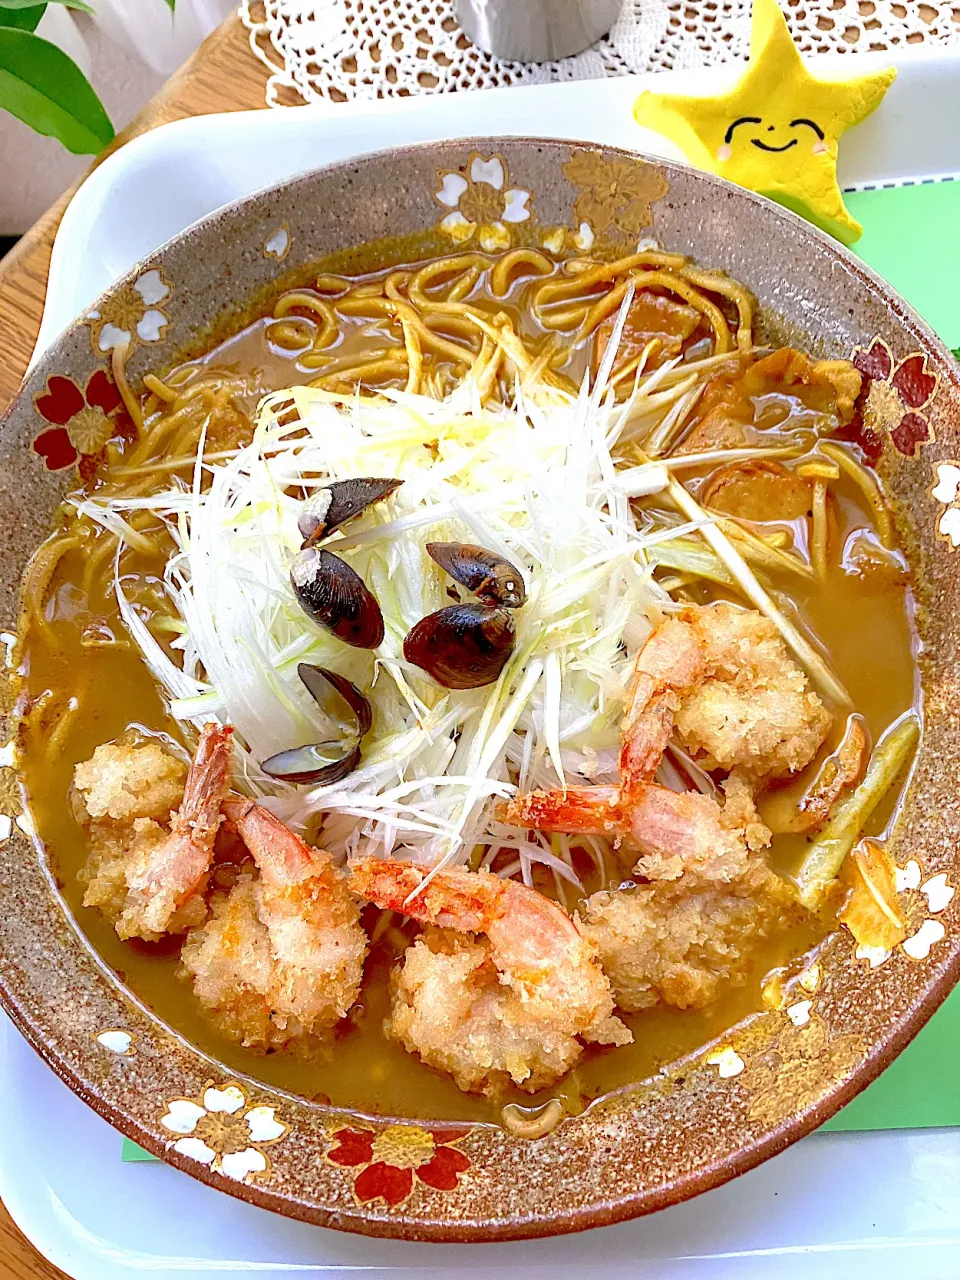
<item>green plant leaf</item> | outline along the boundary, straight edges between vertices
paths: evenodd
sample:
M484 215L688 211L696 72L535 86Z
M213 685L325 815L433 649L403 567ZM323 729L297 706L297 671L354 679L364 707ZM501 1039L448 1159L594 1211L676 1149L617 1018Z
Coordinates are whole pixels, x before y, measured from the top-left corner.
M175 12L175 8L176 0L165 0L165 2L168 6L172 14Z
M952 350L952 353L957 360L960 361L960 347Z
M35 30L46 9L46 3L36 4L15 9L4 7L0 2L0 27L8 27L31 31Z
M38 6L35 0L0 0L0 10L20 11L27 9L38 8L42 9L46 7L45 3ZM51 0L49 2L63 4L65 7L93 14L95 10L83 0Z
M97 95L77 65L58 47L28 31L0 26L0 108L5 109L39 133L55 137L73 154L92 154L101 150L114 136L113 126Z

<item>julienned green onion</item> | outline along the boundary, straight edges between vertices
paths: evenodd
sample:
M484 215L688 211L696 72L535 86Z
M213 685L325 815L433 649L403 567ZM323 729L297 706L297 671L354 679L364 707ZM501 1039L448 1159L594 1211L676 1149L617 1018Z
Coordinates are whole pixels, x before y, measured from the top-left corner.
M286 820L302 827L323 818L322 842L335 854L392 853L431 865L480 860L495 848L516 848L519 833L496 826L493 803L514 788L554 787L615 757L634 653L650 631L649 616L671 599L652 577L657 563L739 584L758 607L776 608L712 518L690 498L679 524L669 501L681 492L679 459L618 469L611 452L642 423L649 433L713 370L706 360L676 378L669 369L639 379L626 404L617 404L608 384L619 328L609 344L595 384L573 395L541 382L525 383L508 406L484 404L468 379L443 401L398 391L342 396L302 385L266 396L258 410L253 442L230 456L205 461L202 436L192 483L172 477L168 491L144 498L141 506L164 517L175 546L165 568L165 588L183 634L154 636L135 607L117 557L116 589L123 618L178 717L200 724L213 716L234 724L242 778ZM403 636L419 619L447 604L449 580L423 551L429 541L475 541L512 560L523 572L528 600L517 610L515 651L495 684L466 692L440 689L402 657ZM329 546L348 561L377 597L385 622L385 639L375 653L348 647L307 619L289 585L289 565L300 545L298 493L359 475L397 477L403 486L334 536ZM358 769L334 785L296 788L262 775L258 762L277 752L336 734L296 676L299 661L339 671L368 694L375 714ZM124 514L138 509L135 496L116 501L90 499L87 512L132 544ZM531 861L569 861L570 841L542 841L519 848L525 876ZM639 513L630 496L663 491L667 500L656 513ZM603 840L590 839L598 860L608 856Z

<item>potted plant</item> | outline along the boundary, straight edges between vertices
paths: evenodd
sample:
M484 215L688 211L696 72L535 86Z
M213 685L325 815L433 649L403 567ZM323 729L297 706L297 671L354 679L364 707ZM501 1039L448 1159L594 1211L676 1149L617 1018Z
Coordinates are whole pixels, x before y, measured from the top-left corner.
M36 29L49 3L59 3L70 9L91 13L95 11L83 0L44 0L43 4L29 0L0 0L0 108L13 114L39 133L57 138L66 149L76 154L95 154L113 139L113 125L97 94L77 64L58 46L36 34ZM172 14L176 0L155 0L167 4Z

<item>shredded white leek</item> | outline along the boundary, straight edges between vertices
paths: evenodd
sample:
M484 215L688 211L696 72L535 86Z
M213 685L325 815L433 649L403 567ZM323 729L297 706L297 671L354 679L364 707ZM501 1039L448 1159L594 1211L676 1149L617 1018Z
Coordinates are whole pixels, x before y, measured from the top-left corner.
M536 861L575 885L569 838L525 837L494 822L494 803L517 789L565 786L615 776L620 723L635 650L648 634L651 606L670 606L669 596L652 578L658 554L700 532L725 580L743 581L744 564L696 502L679 503L689 522L668 527L636 512L630 497L658 492L686 493L672 474L681 459L617 468L612 452L638 421L655 430L713 369L710 360L686 374L667 366L638 381L626 405L617 405L608 381L628 296L595 383L574 396L529 378L508 407L482 405L477 387L468 380L444 401L400 391L348 398L300 385L268 396L259 407L252 444L207 456L201 437L192 475L157 495L87 501L83 510L122 538L114 577L121 614L146 663L169 697L171 714L199 725L213 716L234 726L240 774L246 786L291 824L303 828L322 822L322 844L340 857L369 852L404 857L430 867L512 853L525 881ZM423 550L435 540L479 542L522 569L528 600L516 613L515 650L496 684L470 691L442 690L402 655L403 637L420 618L448 604L449 580ZM289 586L289 566L300 545L298 494L353 476L398 477L403 486L331 539L328 547L348 560L377 597L385 620L385 639L375 653L348 647L306 617ZM299 661L337 670L368 692L375 714L358 769L334 785L294 788L262 775L258 762L283 749L330 738L338 728L314 703L296 674ZM165 586L180 625L165 649L132 603L122 571L123 545L139 538L120 514L140 508L162 515L176 547L165 568ZM592 837L587 843L602 869L608 846ZM750 573L748 595L762 590Z

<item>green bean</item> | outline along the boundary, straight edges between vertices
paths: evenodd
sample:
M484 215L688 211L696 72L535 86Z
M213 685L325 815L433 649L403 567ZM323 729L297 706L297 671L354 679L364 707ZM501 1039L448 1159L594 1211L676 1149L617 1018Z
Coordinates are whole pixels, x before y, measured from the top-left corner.
M864 824L902 772L919 739L919 723L912 715L895 723L878 743L861 783L837 808L830 821L807 851L796 878L800 900L809 909L815 911L821 906L828 890L836 878L846 857L860 836Z

